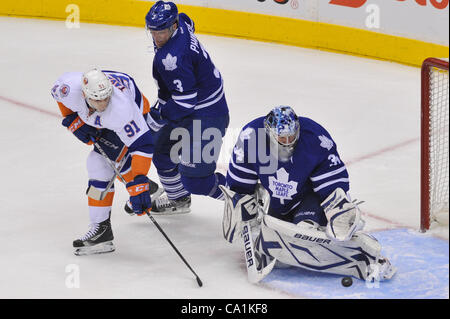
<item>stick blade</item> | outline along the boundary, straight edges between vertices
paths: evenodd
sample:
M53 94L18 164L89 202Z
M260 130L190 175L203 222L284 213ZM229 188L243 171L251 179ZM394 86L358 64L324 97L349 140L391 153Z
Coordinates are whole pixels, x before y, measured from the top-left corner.
M95 200L99 200L97 201L103 200L106 194L106 192L104 191L99 190L99 189L92 185L91 184L88 188L88 189L86 192L87 196Z
M274 267L277 260L273 259L266 267L263 267L260 271L256 270L256 267L252 269L248 269L248 278L249 282L254 284L259 282L263 279L271 272Z

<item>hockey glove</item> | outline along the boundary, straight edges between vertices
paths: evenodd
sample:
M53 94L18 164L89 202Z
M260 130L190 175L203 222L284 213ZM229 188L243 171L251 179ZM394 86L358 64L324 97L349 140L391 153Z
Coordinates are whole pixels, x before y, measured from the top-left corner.
M136 215L140 216L146 214L148 209L151 208L151 203L149 179L144 175L139 175L134 178L134 180L126 184L126 188L130 195L130 201L133 210Z
M320 204L324 210L328 222L326 230L326 234L330 239L341 242L350 240L355 232L362 229L365 223L361 218L361 213L355 202L350 201L343 189L338 188L333 192Z
M147 122L150 128L155 132L157 132L168 123L168 121L162 118L160 105L158 101L154 103L154 105L150 108L150 112L147 116Z
M121 156L123 156L126 151L127 147L121 140L117 134L113 131L108 129L99 129L99 133L96 140L99 145L109 158L113 161L119 161ZM96 145L93 150L101 154Z
M84 123L82 119L78 115L77 113L73 113L63 118L62 125L68 128L68 130L72 132L78 139L84 143L88 144L92 144L92 137L95 139L98 133L97 129Z

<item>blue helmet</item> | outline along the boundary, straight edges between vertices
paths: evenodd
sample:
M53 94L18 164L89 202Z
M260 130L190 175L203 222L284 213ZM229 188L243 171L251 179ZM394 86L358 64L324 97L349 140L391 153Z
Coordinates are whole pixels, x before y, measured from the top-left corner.
M300 131L300 126L298 118L293 109L289 106L282 106L284 105L275 107L265 118L264 125L267 133L271 140L276 143L284 147L293 148L296 144L298 140Z
M162 30L170 27L177 21L178 17L178 10L176 5L172 2L157 1L151 8L147 14L145 19L146 21L146 28L150 30Z

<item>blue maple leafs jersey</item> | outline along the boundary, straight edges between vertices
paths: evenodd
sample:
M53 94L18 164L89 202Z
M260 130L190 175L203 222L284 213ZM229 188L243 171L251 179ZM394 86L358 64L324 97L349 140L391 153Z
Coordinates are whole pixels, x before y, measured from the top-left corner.
M198 40L194 34L195 28L194 23L185 13L179 13L179 26L167 43L161 48L156 49L156 53L153 62L153 75L158 87L158 96L163 118L175 122L187 116L194 116L198 118L226 115L228 111L224 93L222 76L212 61L208 53Z
M305 195L314 191L322 201L338 187L342 188L346 193L349 189L349 177L345 165L340 159L335 142L324 128L309 118L299 117L300 127L299 140L290 161L284 162L272 158L275 163L274 167L269 167L270 142L264 128L264 117L260 117L247 124L242 130L233 151L229 165L226 180L230 189L239 193L254 194L256 185L259 181L270 194L270 202L269 211L276 211L284 215L297 206Z

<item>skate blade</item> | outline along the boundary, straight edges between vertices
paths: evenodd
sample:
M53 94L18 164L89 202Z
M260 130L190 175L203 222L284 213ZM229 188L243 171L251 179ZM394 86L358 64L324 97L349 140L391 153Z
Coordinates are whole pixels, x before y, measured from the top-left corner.
M150 211L150 214L156 216L164 216L175 215L179 215L186 214L191 212L190 208L186 208L182 209L178 209L174 211L170 210L171 211L166 211L158 212Z
M74 254L77 256L83 256L88 255L101 254L115 251L115 247L112 241L108 241L110 242L106 242L92 246L80 247L75 249Z

